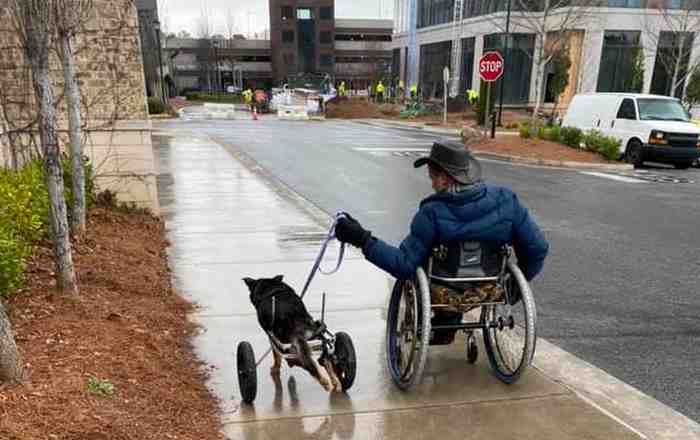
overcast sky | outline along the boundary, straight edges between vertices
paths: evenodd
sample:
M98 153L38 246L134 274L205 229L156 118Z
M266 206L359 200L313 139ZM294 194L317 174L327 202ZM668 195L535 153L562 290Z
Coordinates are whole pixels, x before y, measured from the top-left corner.
M256 32L260 32L269 27L268 5L270 0L158 0L161 20L166 28L167 32L177 32L184 29L196 36L203 9L208 9L213 33L227 34L227 16L231 17L229 21L233 23L238 33L246 34ZM384 18L389 19L393 17L393 0L336 0L336 18Z

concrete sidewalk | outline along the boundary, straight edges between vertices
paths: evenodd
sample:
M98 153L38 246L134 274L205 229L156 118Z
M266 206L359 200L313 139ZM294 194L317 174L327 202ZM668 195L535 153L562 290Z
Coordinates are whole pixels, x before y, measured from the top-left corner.
M516 439L577 439L700 438L700 429L689 420L544 341L539 342L535 365L517 385L502 385L492 374L483 350L475 366L466 363L463 343L431 348L423 384L408 394L397 390L386 372L384 350L385 308L393 281L351 249L339 273L330 277L318 275L305 300L313 316L319 314L322 293L327 291L326 320L332 331L347 331L354 340L358 358L358 372L355 384L348 394L328 394L302 370L283 367L281 382L275 383L269 375L270 356L258 367L258 396L254 406L240 405L236 374L235 345L242 340L251 341L258 357L269 347L258 324L242 277L270 277L282 273L289 284L300 291L330 223L329 216L302 199L232 147L218 144L184 126L180 129L156 132L153 141L160 161L159 194L171 246L169 254L175 285L179 292L201 306L192 317L203 329L194 342L198 356L212 369L208 384L221 403L225 435L233 439L303 439L307 438L418 439L433 437L443 439L485 438ZM327 264L333 264L334 251L330 250Z

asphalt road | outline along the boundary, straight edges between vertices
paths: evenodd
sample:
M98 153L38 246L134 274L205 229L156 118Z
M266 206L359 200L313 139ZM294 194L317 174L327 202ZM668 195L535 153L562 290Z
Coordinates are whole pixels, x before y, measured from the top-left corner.
M539 335L700 422L700 349L700 297L697 290L700 273L700 170L679 171L659 166L625 176L584 174L578 171L528 167L489 161L483 161L484 175L488 182L511 187L528 206L550 241L551 251L543 273L534 283L539 319ZM377 236L396 244L403 238L419 201L431 191L425 170L413 170L412 161L428 148L435 136L415 131L378 128L350 122L288 122L268 120L264 121L221 121L178 123L178 128L205 133L246 153L283 182L328 213L349 211Z

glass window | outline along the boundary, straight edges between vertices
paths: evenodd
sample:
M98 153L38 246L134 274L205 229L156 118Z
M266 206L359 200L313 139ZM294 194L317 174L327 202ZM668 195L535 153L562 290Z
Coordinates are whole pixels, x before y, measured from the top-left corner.
M654 94L673 96L681 98L683 90L683 81L677 81L677 86L674 94L672 91L673 73L678 67L677 78L685 78L687 73L691 52L694 47L694 34L690 32L680 32L662 31L659 36L658 45L650 92Z
M472 87L472 83L474 63L475 37L462 39L462 69L460 77L460 92L464 97L464 92Z
M634 8L640 8L642 7L641 2L641 0L608 0L608 6L611 7Z
M643 53L640 43L640 31L605 31L597 88L597 92L641 92L643 85Z
M643 98L637 100L639 108L639 120L646 120L679 121L688 121L688 116L685 110L678 100L672 99L657 99Z
M298 8L297 11L297 19L300 20L310 20L313 18L312 11L310 8Z
M293 18L293 8L290 6L282 6L281 9L281 16L282 20L294 19Z
M378 35L364 34L335 34L335 41L379 41L388 42L392 41L392 36L387 34Z
M324 31L320 33L320 43L323 44L330 44L333 42L332 33L328 31Z
M625 119L636 120L636 111L633 99L626 98L628 99L624 99L620 106L617 116L617 119Z
M491 50L496 50L505 55L506 65L503 76L496 82L492 88L494 99L500 99L501 86L499 82L503 81L503 103L508 104L523 104L529 101L532 66L532 60L534 56L534 50L535 36L531 34L512 34L508 43L508 52L505 51L505 34L492 34L484 36L484 52Z
M420 46L420 86L422 95L426 98L437 98L443 96L444 83L443 80L443 69L450 66L451 61L450 57L451 53L452 41L442 42L424 45Z
M293 43L294 41L294 31L288 30L282 32L282 42L285 43Z
M323 20L332 20L333 18L333 7L321 7L320 10L320 19Z
M417 4L418 8L417 27L419 28L437 25L451 22L453 21L454 7L454 0L418 0Z
M321 54L320 59L320 65L323 66L332 66L333 64L333 55L327 54Z

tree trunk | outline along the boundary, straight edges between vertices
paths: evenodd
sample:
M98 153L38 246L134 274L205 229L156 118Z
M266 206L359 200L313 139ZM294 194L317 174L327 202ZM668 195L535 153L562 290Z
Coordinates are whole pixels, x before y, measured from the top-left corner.
M72 190L73 194L71 227L74 233L81 235L85 232L86 224L85 181L82 159L82 145L80 103L80 96L79 87L75 78L75 69L73 55L69 35L61 35L61 42L63 59L64 93L66 97L69 120L70 154L72 174Z
M0 383L7 382L12 382L14 383L22 381L23 371L23 367L21 359L15 343L14 337L9 319L5 311L3 302L0 298Z
M542 96L542 92L543 74L545 58L544 50L546 42L546 31L542 35L542 41L537 50L537 54L535 57L535 93L536 99L532 117L532 124L537 125L537 117L541 106Z
M673 74L671 82L671 90L668 96L675 96L680 68L683 51L685 36L681 36L680 39L678 51L675 61Z
M67 221L67 213L64 192L64 185L62 169L60 163L58 142L56 132L56 118L53 95L49 75L48 61L45 65L33 62L32 71L34 87L39 104L39 128L43 154L44 172L49 198L49 211L56 269L57 290L62 293L77 294L78 291L72 258L71 246Z

